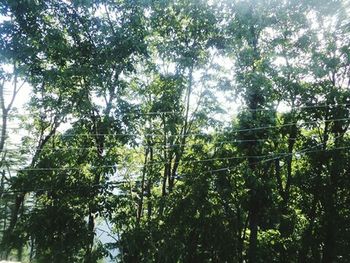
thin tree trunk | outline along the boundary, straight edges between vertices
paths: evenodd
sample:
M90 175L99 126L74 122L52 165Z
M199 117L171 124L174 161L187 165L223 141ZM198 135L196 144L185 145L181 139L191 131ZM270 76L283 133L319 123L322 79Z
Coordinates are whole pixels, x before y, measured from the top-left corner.
M326 194L325 203L325 236L323 253L322 262L327 263L336 262L336 247L337 249L336 241L338 232L337 221L339 216L338 211L336 206L337 198L338 177L342 169L342 160L338 153L334 152L332 163L328 168L330 173ZM338 136L335 142L335 147L339 147L341 144L341 137L343 136Z
M150 166L148 171L147 188L147 216L148 220L150 220L152 215L152 202L151 204L152 191L153 181L152 183L153 177L153 162L154 154L152 145L150 145L150 150L149 148L150 153L150 157L149 160Z
M169 153L166 131L166 125L165 116L163 115L162 117L164 133L163 139L163 143L164 149L163 156L165 164L164 165L163 179L162 184L162 197L166 196L167 193L166 189L167 189L166 185L167 181L170 176L170 168L171 170L170 164L171 166L170 162L171 160L169 156L171 154ZM161 204L161 206L161 212L163 209Z
M136 220L136 224L139 225L142 214L143 208L143 204L145 188L145 179L147 168L147 164L149 152L149 150L147 147L145 154L144 164L142 172L141 186L140 197L138 205L137 215Z
M325 236L323 253L322 260L323 263L328 263L335 262L335 257L336 239L336 235L337 227L336 223L337 213L334 202L334 197L333 193L334 191L333 189L329 189L330 193L328 194L327 195L325 209ZM334 187L329 187L332 188Z
M311 246L312 246L312 242L313 238L312 235L314 224L314 223L316 216L317 206L318 200L316 196L314 196L311 207L311 211L309 216L310 220L309 221L309 225L305 231L304 231L301 242L301 249L298 254L298 263L305 263L309 262L307 256Z
M190 68L189 73L189 82L187 87L185 116L184 118L184 122L180 135L181 137L179 141L180 143L179 152L175 153L175 157L174 164L171 170L171 176L169 182L169 192L172 192L174 185L177 171L183 154L185 149L185 145L187 140L187 136L189 128L189 113L191 97L193 81L193 68Z
M87 263L92 263L92 252L94 240L94 228L95 226L93 213L90 208L89 210L88 227L88 237L89 241L88 241L85 253L85 258L84 262Z
M257 193L254 191L255 192L251 194L251 199L249 215L249 224L250 234L249 238L248 259L248 263L252 263L256 262L257 258L257 242L258 222L258 212L257 205L258 207L257 201L257 197L258 199Z

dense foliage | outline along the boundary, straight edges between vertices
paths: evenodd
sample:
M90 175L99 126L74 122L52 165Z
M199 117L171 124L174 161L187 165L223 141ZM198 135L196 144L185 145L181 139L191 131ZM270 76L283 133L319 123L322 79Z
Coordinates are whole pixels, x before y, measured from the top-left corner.
M350 3L346 0L160 0L0 0L0 115L1 119L0 156L0 258L31 262L350 262ZM19 101L25 102L24 107L17 106Z

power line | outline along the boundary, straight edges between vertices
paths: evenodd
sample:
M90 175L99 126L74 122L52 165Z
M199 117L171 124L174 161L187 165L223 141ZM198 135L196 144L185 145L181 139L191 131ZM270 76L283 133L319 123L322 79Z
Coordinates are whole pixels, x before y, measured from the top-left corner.
M69 116L69 115L74 118L77 117L88 117L92 115L90 115L84 114L76 116L72 113L62 114L63 113L55 114L48 114L42 113L36 112L38 113L10 113L6 114L10 117L12 116L17 117L23 117L30 116L42 118L48 117L63 116ZM169 111L149 112L143 112L133 111L135 112L121 113L117 113L114 115L119 116L138 116L142 115L146 116L150 115L167 115L183 113L183 111ZM105 115L101 115L102 118ZM2 116L0 113L0 117Z
M295 137L293 138L274 138L252 139L235 139L231 140L213 141L208 142L206 141L194 143L183 143L185 144L180 143L168 144L164 145L164 143L160 142L155 142L151 145L145 144L143 143L134 145L137 147L139 146L147 148L158 149L170 149L175 147L190 146L188 147L195 146L200 146L205 145L209 143L213 144L214 146L221 145L228 143L237 143L260 142L276 142L295 141L299 138ZM85 147L77 147L71 146L73 147L45 147L41 149L35 149L35 151L43 151L47 150L58 151L81 150L96 150L97 146ZM10 148L3 148L3 152L27 151L34 148L26 145L26 147ZM101 150L109 150L114 148L114 145L109 147L103 147L97 149ZM130 150L136 149L131 147L130 147Z
M310 153L323 152L333 151L338 150L350 149L350 146L346 146L344 147L338 147L330 149L325 149L313 150L301 152L286 153L283 155L274 157L269 159L265 159L260 161L253 162L253 164L265 163L268 162L279 159L283 157L283 158L296 155L302 155ZM229 166L231 167L226 167L208 171L211 172L217 172L222 171L229 170L236 167L237 166Z
M150 115L155 115L174 114L183 113L183 111L162 111L146 112L142 112L134 111L136 112L120 113L115 114L118 116L131 116ZM350 103L344 103L342 104L329 104L315 105L299 106L289 107L290 110L298 110L309 109L320 108L341 107L345 107L350 106ZM249 111L253 112L260 111L275 111L270 108L261 108L253 109L241 107L237 110L240 111L249 112ZM31 113L10 113L7 115L12 116L16 116L20 117L29 116L35 116L35 114ZM63 116L72 115L72 113L65 114L59 113L61 114L54 114L51 116ZM46 117L45 113L41 113L37 112L36 116L41 117L41 116ZM90 116L88 115L82 115L79 117L84 116Z
M343 104L331 104L317 105L299 106L289 107L290 110L299 110L308 109L321 108L338 107L345 107L350 106L350 103L345 103ZM241 108L242 111L253 111L251 112L260 111L273 111L270 109L264 109L256 108L258 109Z
M262 162L266 162L281 158L283 158L295 155L300 155L308 153L312 153L316 152L327 151L337 150L344 149L349 149L350 147L350 146L331 148L333 149L319 149L311 150L315 148L326 145L327 142L321 142L321 143L314 145L315 146L305 148L296 152L286 153L280 154L277 156L273 158L257 161L253 163L257 164ZM228 167L206 171L211 173L213 172L217 172L232 169L232 165L231 167ZM108 182L110 183L114 183L118 185L118 184L128 182L126 181L120 181L116 182ZM335 141L338 137L339 138L343 136L339 135L334 138ZM240 165L244 164L243 163L242 161L239 165ZM233 167L236 169L237 165ZM249 158L246 155L245 158ZM213 157L212 160L214 159Z
M111 186L117 186L121 184L130 183L126 180L121 181L108 182L105 184L95 184L84 186L80 186L59 188L55 187L45 188L33 189L35 188L29 189L23 190L23 189L3 191L0 195L12 193L27 193L35 191L36 192L46 191L63 190L71 190L88 189L92 187L101 188ZM333 148L329 149L321 149L309 150L312 148L318 147L323 144L319 144L312 147L307 148L296 152L279 154L280 155L270 159L261 160L253 163L255 164L262 163L274 160L279 158L291 156L296 155L301 155L309 153L322 152L332 151L339 150L350 149L350 146L338 147ZM243 164L244 163L240 163L240 164L233 166L226 167L217 169L213 169L208 171L203 171L203 173L209 173L211 174L216 172L229 171L234 168ZM245 158L249 158L247 155Z
M339 150L350 149L350 146L338 147L333 148L329 149L320 149L310 150L321 146L323 146L327 143L320 143L310 147L294 152L291 152L283 153L283 155L273 157L273 158L266 159L254 162L253 164L264 163L282 158L293 156L303 155L308 153L312 153L328 151ZM226 167L224 168L218 169L215 171L219 171L228 170L233 167ZM338 136L333 139L339 138L342 136Z
M292 122L279 125L263 126L250 128L238 129L229 130L225 132L216 132L215 135L222 134L229 134L243 132L247 132L261 130L279 128L292 126L297 125L304 125L315 124L324 122L325 123L340 121L345 121L350 120L350 118L340 118L338 119L319 120L309 121L305 121L301 123L297 122ZM125 136L123 137L132 136L136 136L140 134L132 133L114 133L116 134L108 133L79 133L75 134L67 134L53 135L56 137L60 136L64 138L67 137L82 137L86 136L86 137L90 136L101 137L110 137ZM168 134L168 136L190 137L191 136L207 136L211 134L205 133L181 133L179 134ZM151 134L143 134L143 136L148 137L164 137L164 134L149 133Z
M100 184L92 184L81 186L82 185L72 187L66 186L64 188L50 187L43 188L39 188L15 189L9 190L1 192L0 191L0 196L4 195L5 194L26 193L34 192L41 192L59 190L83 190L87 189L87 190L91 191L91 188L104 187L110 185L118 185L123 184L128 182L125 180L122 181L114 182L108 182L104 185Z
M142 168L145 166L153 166L163 164L172 164L187 163L185 164L192 163L197 163L213 161L217 161L241 159L256 158L264 158L269 157L276 156L275 154L263 155L243 156L221 157L204 159L196 160L183 160L178 162L156 161L152 162L142 165L138 165L127 163L123 163L111 165L88 166L65 167L38 167L26 168L15 170L9 170L14 172L29 171L62 171L81 170L85 169L116 168L116 169L121 168ZM277 156L281 157L285 153L281 153Z
M153 166L163 164L176 164L183 163L181 164L198 163L216 161L239 160L251 159L278 158L285 157L291 154L288 152L283 152L276 154L255 155L247 156L241 156L221 157L211 158L196 160L182 160L177 162L173 161L167 162L169 161L156 161L141 165L137 165L124 162L124 163L111 165L89 166L91 167L86 166L64 167L38 167L26 168L15 170L10 170L14 172L27 171L67 171L89 169L114 168L116 169L121 168L143 168L146 166ZM314 146L312 148L318 147L325 144L321 143ZM295 154L302 154L302 150L294 153ZM319 148L317 151L321 151Z
M264 139L246 139L248 140L242 139L226 140L215 142L210 142L208 143L212 143L214 145L222 145L226 143L236 143L259 142L266 142L273 141L282 142L285 140L297 140L297 138L286 138L284 139L280 138L268 138ZM179 146L198 146L207 144L208 142L202 142L201 143L197 143L173 144L164 145L159 143L155 143L155 145L140 144L139 146L145 147L147 148L166 149L170 149ZM41 149L37 149L38 151L51 150L55 151L78 150L95 150L98 148L95 146L91 147L45 147ZM5 148L4 147L3 152L7 151L8 152L20 151L22 150L24 151L29 150L34 148L28 146L28 147L9 148ZM99 148L101 150L108 150L113 149L113 146L109 147L105 147Z

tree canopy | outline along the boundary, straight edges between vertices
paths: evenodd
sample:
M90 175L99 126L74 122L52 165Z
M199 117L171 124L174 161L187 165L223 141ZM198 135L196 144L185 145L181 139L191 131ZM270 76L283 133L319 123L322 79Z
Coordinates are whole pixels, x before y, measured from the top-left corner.
M346 0L157 0L0 0L0 259L39 262L252 262L350 262L350 3Z

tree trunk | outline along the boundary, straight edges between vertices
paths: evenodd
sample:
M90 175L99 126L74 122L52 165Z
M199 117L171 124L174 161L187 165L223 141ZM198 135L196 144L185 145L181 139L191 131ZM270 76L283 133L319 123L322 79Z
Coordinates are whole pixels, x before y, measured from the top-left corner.
M249 214L249 224L250 234L249 238L248 259L248 263L252 263L256 262L257 256L257 242L258 222L258 209L257 198L259 198L255 190L252 190Z
M309 225L303 234L302 240L301 243L301 249L298 254L298 263L305 263L309 262L308 258L307 257L309 250L312 245L312 238L313 240L312 233L316 216L317 206L318 199L315 195L314 198L312 202L310 216Z
M147 147L145 154L144 164L142 172L141 187L140 191L140 195L138 205L137 215L136 220L136 224L139 225L142 214L143 208L143 204L145 188L145 179L147 168L147 164L149 152L149 150Z

